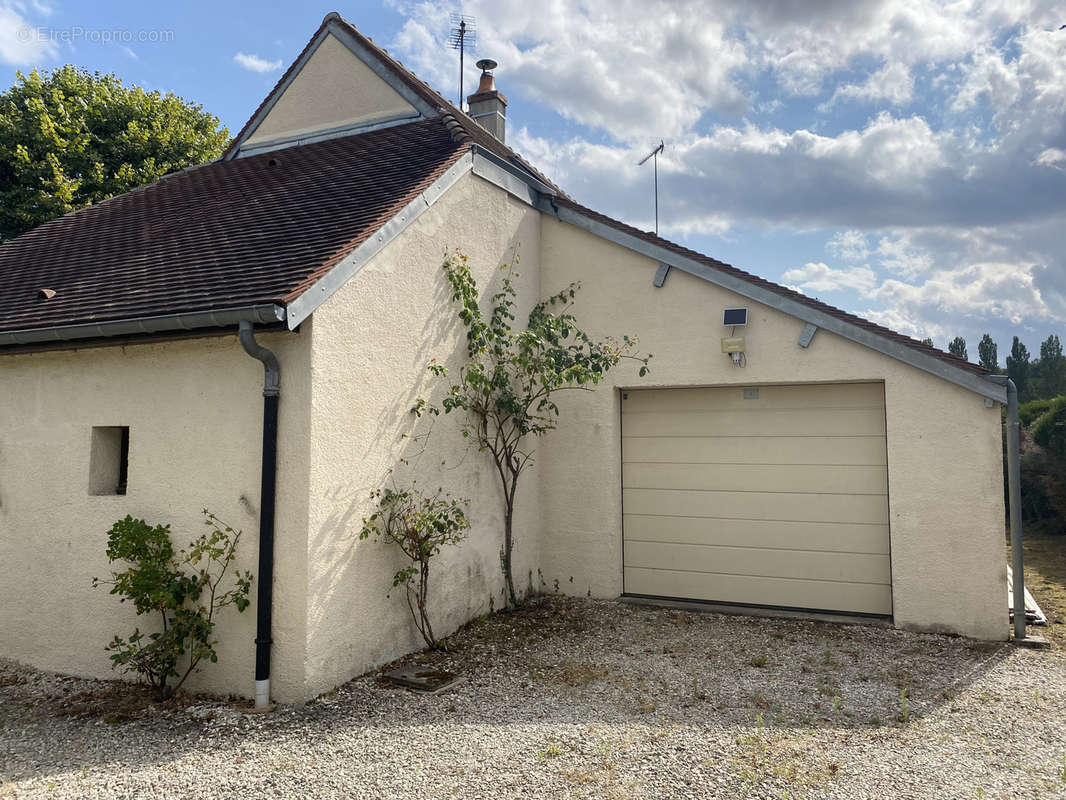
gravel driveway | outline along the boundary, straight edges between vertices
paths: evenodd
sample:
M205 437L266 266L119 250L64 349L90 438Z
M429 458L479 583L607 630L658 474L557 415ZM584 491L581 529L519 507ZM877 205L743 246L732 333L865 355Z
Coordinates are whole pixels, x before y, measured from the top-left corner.
M303 707L285 707L271 715L246 715L223 703L190 698L168 707L146 704L138 694L114 683L73 680L0 663L0 797L132 798L593 797L746 797L923 798L1066 797L1066 661L1057 651L1039 652L882 628L716 615L553 597L519 613L497 615L472 624L450 639L451 654L411 658L464 673L470 681L445 694L429 697L390 687L367 675Z

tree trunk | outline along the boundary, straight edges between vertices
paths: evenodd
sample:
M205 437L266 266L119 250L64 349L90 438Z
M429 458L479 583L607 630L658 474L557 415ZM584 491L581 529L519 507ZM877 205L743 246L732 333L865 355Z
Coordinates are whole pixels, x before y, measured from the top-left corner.
M513 493L507 500L505 515L504 548L502 562L505 579L509 608L517 608L518 602L514 587L512 572L513 526Z

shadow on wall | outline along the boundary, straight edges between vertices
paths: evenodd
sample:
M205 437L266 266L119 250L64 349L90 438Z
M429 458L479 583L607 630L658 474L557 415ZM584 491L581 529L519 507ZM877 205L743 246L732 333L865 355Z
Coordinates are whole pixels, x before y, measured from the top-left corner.
M487 460L460 432L461 414L417 417L411 411L420 395L439 403L445 391L445 381L428 374L426 367L435 356L449 366L449 375L454 375L465 358L466 335L456 316L452 292L438 261L434 263L433 308L440 312L429 315L422 325L419 345L406 361L413 379L409 388L389 399L376 417L375 431L367 453L392 453L392 466L376 476L370 484L349 483L333 486L319 502L328 505L328 514L309 542L309 563L314 570L314 602L308 606L309 635L326 627L339 633L357 632L362 641L333 641L331 659L346 664L345 675L363 671L425 646L410 617L402 587L392 588L392 576L406 561L397 549L372 540L358 540L363 518L372 512L369 494L393 481L397 487L415 483L429 493L441 487L454 496L472 499L468 513L474 526L463 543L440 552L432 566L430 611L438 634L446 635L468 620L503 606L505 596L499 561L503 524L500 491ZM502 274L496 269L481 290L483 302L498 290ZM504 249L505 258L518 249L516 237ZM359 621L337 625L337 618L346 615ZM453 343L445 359L441 349ZM521 531L516 537L516 549L521 546Z

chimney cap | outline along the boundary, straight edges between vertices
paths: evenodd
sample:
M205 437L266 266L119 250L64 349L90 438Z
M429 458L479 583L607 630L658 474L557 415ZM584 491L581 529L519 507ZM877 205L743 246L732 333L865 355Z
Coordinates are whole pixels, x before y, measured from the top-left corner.
M497 62L491 59L485 58L476 62L476 66L484 72L490 71L494 69L498 66Z

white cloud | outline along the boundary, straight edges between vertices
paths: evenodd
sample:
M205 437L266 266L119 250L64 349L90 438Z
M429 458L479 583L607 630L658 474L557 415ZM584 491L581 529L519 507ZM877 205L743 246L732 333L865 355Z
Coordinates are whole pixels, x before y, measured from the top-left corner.
M843 269L833 268L822 262L809 262L802 267L786 271L781 278L786 282L799 287L805 293L829 292L852 289L868 295L876 286L877 277L874 271L867 267L854 267Z
M867 295L894 309L906 309L912 317L926 320L952 317L991 318L1008 320L1012 325L1019 325L1022 321L1049 318L1051 313L1035 282L1036 264L984 262L967 265L959 269L939 271L920 284L909 284L893 279L887 280Z
M271 61L254 54L247 54L239 51L233 58L235 62L243 68L258 73L266 73L276 71L281 68L283 62L280 59Z
M1066 169L1066 150L1058 148L1047 148L1038 155L1035 162L1038 165L1050 167L1057 169Z
M869 246L866 236L862 231L854 230L848 230L836 233L826 244L826 249L838 258L850 263L864 261L870 253Z
M0 5L0 62L17 66L38 64L42 59L54 57L58 51L54 43L35 26L26 19L24 8L20 5Z
M870 75L863 84L845 84L837 87L829 101L821 106L821 110L829 109L836 101L848 99L867 102L884 101L896 106L906 105L912 100L914 92L914 79L907 64L900 62L886 63L881 69Z
M878 242L876 253L879 257L880 264L883 268L902 275L908 278L913 278L929 271L933 263L933 254L926 249L913 243L909 232L901 231L892 236L883 236Z
M579 201L647 230L653 226L650 176L635 163L662 136L667 146L660 160L660 227L668 236L723 235L731 231L825 232L827 257L784 272L781 281L808 293L849 291L868 301L864 315L907 333L944 336L1012 325L1011 320L1066 320L1066 255L1061 220L1066 214L1066 31L1059 33L1061 8L1047 0L831 0L812 4L785 0L586 0L543 7L513 0L467 0L462 11L478 16L479 54L498 59L497 83L511 98L511 142ZM456 69L441 45L456 4L390 0L410 19L392 45L410 66L455 97ZM594 130L556 134L542 116L532 134L523 112L538 103ZM870 116L857 123L853 115L858 103ZM802 120L785 129L781 119ZM467 86L477 79L471 64Z

